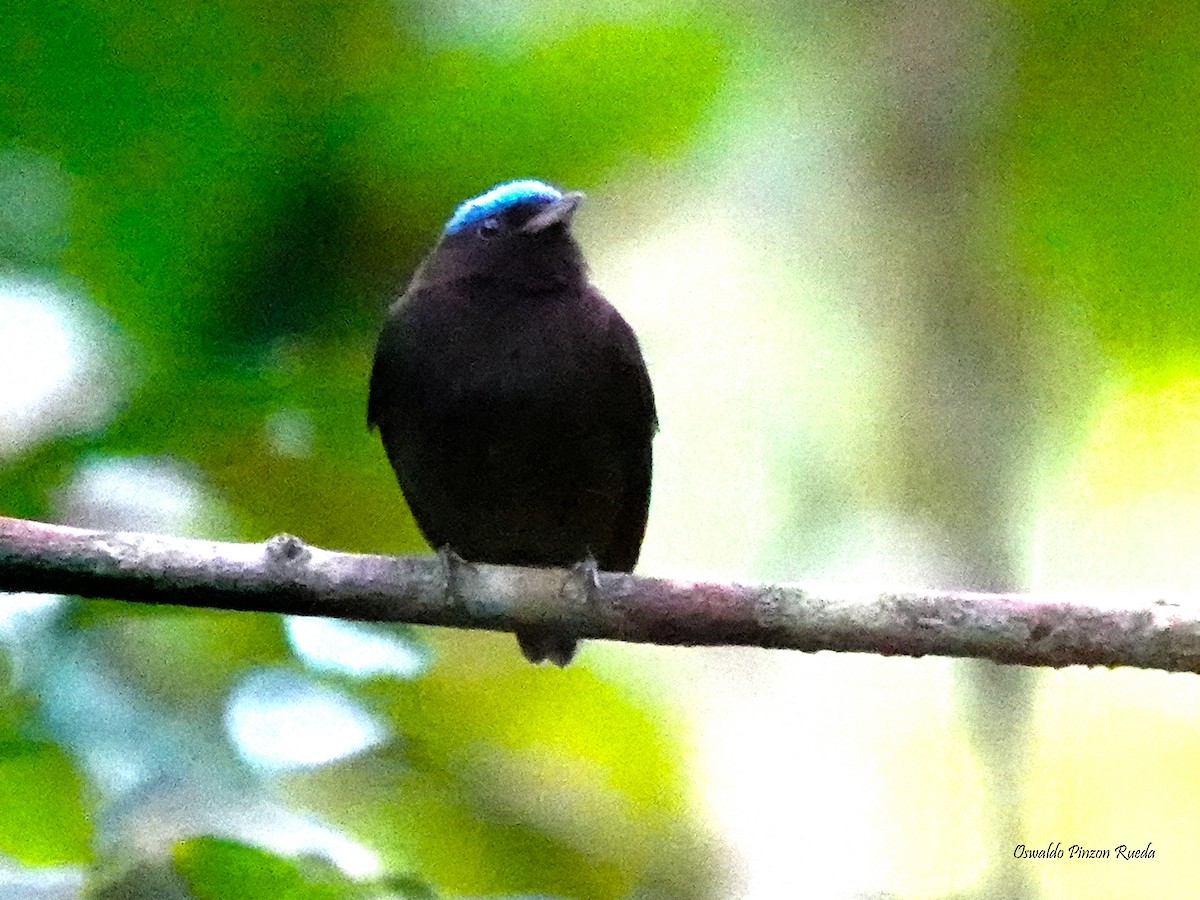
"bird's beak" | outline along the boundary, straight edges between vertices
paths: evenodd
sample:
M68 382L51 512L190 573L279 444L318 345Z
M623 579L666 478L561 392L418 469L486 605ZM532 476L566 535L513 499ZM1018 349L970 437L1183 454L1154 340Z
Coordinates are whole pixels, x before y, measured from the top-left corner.
M585 196L579 192L569 192L543 209L526 222L520 229L522 233L531 234L538 233L557 223L569 226L576 209Z

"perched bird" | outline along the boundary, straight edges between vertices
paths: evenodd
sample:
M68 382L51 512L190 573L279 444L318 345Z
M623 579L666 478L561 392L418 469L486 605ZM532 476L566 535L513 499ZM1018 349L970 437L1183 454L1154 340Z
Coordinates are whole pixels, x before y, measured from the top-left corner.
M376 427L416 522L429 543L474 562L567 568L591 558L605 571L631 571L638 558L647 522L656 413L648 371L632 328L588 281L586 265L569 226L583 195L563 192L537 180L504 183L458 207L447 223L439 243L417 271L405 292L390 308L377 345L369 388L368 425ZM532 626L517 633L526 658L566 665L575 653L575 636Z

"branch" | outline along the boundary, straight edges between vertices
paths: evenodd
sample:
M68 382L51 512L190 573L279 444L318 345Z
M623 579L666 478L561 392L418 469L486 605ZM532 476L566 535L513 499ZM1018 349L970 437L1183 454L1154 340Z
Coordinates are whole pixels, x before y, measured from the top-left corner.
M261 544L236 544L135 533L100 532L0 517L0 591L30 591L181 605L505 631L532 624L550 625L581 637L683 645L733 645L877 653L887 655L972 657L1033 666L1103 665L1200 672L1200 609L1164 600L1101 606L1063 598L933 591L897 591L811 585L763 586L687 582L589 570L538 569L472 564L446 553L438 557L397 557L343 553L312 547L292 536L279 535Z

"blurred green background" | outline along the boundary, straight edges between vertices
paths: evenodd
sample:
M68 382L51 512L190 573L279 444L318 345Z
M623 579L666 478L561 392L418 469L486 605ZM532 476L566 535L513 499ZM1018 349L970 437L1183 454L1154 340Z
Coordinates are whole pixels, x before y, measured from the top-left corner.
M282 530L346 551L426 552L365 416L366 379L381 314L460 201L510 177L537 177L590 194L576 225L596 281L638 330L659 397L654 500L640 571L693 578L780 579L1151 597L1200 588L1195 536L1200 528L1200 118L1200 9L1190 3L823 2L811 4L435 2L7 2L0 36L0 514L256 542ZM510 637L13 595L0 598L0 892L4 897L428 897L721 898L864 897L1187 897L1199 879L1200 687L1193 676L1126 671L1045 672L952 661L588 644L568 671L526 667ZM1014 848L1154 846L1151 861L1014 860Z

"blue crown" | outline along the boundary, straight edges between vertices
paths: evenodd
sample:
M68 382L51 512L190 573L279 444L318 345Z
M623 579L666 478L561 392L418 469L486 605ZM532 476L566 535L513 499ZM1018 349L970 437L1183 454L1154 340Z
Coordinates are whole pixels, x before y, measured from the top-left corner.
M477 222L499 213L512 206L526 201L537 200L552 202L562 198L561 192L547 184L536 180L519 180L501 184L479 196L464 202L456 210L445 226L445 233L453 234Z

